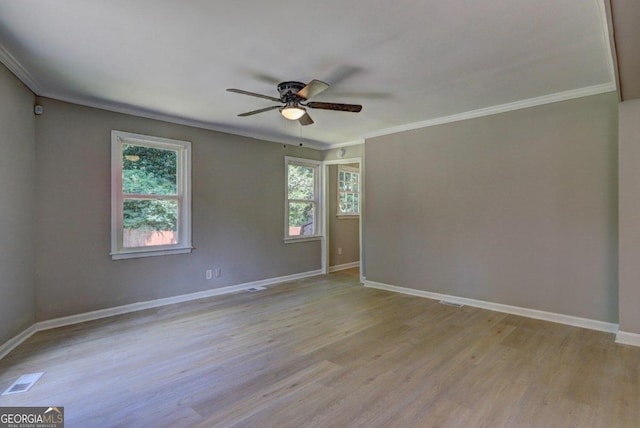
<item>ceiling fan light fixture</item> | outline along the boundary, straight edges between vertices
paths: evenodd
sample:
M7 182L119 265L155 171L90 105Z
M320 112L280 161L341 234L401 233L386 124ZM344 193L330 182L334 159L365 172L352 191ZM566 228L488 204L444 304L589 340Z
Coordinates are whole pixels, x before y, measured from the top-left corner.
M286 118L290 120L297 120L301 118L306 112L306 110L298 106L284 106L280 111L282 115Z

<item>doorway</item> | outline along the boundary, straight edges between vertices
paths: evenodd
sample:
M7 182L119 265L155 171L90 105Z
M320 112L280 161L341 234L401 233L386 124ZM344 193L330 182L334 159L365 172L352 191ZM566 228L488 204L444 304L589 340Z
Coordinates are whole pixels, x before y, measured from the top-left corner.
M322 269L325 274L348 269L359 268L361 281L364 275L362 267L362 227L363 189L363 175L361 158L344 159L324 161L323 188L324 234L322 256Z

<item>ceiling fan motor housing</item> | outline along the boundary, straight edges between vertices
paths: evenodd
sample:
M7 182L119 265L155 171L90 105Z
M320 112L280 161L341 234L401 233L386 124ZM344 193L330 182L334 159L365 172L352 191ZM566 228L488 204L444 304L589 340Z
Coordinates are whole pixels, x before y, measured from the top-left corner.
M291 96L296 94L307 85L301 82L292 81L282 82L282 83L278 84L277 88L280 95L282 102L286 102L290 100Z

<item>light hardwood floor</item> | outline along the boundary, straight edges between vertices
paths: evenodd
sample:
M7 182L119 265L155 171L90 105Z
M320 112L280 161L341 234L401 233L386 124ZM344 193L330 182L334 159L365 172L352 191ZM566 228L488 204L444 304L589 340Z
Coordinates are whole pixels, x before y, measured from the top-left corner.
M243 292L199 300L37 333L0 362L0 389L8 387L20 374L44 371L44 375L28 393L0 397L0 406L65 406L66 427L186 427L361 427L640 427L640 349L614 344L614 335L468 307L452 308L427 299L364 288L358 283L358 271L346 271L272 287L257 293Z

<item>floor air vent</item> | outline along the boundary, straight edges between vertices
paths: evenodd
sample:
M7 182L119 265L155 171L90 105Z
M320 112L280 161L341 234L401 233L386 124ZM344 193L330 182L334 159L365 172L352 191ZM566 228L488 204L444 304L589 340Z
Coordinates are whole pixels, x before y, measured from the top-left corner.
M246 288L246 291L253 292L262 291L267 289L264 287L259 286L255 286L255 287Z
M43 375L43 371L39 373L34 373L22 375L8 388L1 395L6 395L27 392L39 379Z
M454 307L459 308L461 308L465 305L458 303L451 302L445 301L439 301L439 303L445 305Z

